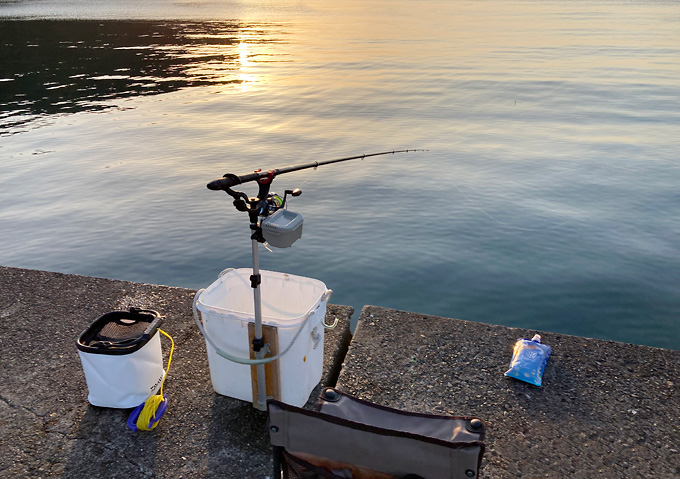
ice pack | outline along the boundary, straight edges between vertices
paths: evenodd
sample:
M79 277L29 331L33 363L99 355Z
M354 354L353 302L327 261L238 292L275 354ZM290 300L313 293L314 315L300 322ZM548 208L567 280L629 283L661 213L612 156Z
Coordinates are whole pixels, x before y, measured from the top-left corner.
M551 347L541 343L540 335L536 334L531 340L524 338L518 339L514 347L510 368L505 374L506 376L520 380L538 386L542 386L542 377L545 366L551 353Z

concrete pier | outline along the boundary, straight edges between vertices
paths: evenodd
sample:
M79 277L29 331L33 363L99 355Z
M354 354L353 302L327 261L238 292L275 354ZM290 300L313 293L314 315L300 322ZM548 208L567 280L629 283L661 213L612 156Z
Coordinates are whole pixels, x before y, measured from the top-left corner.
M386 406L418 412L480 417L487 425L486 450L479 475L485 478L653 478L674 479L680 477L680 394L680 352L538 331L530 331L372 307L363 307L337 386L340 390ZM553 350L540 387L505 377L517 337L531 337L538 332Z
M251 404L219 395L212 390L204 341L193 321L192 304L195 291L185 289L13 268L0 267L0 478L62 478L66 479L121 478L265 478L271 475L271 451L266 426L266 413L255 410ZM176 342L171 368L164 388L168 398L168 410L154 431L134 433L125 426L130 410L105 409L88 405L85 378L75 344L76 338L94 319L111 310L125 310L132 306L155 309L167 318L162 327ZM332 384L349 342L349 320L353 308L328 305L327 320L340 319L337 329L326 332L324 375L321 385ZM170 347L164 343L165 361Z
M265 414L254 409L251 404L221 396L212 391L204 342L192 320L193 290L6 267L0 267L0 478L253 478L264 479L271 476L271 458ZM340 318L340 327L326 334L323 386L333 385L346 392L386 406L418 412L476 416L487 422L486 449L480 476L484 478L680 478L680 396L680 352L538 331L553 350L541 388L504 377L516 338L532 336L535 332L368 306L362 310L354 337L349 334L350 307L329 305L327 323ZM157 428L149 432L131 432L125 424L130 411L89 406L85 379L75 345L76 337L96 318L107 312L133 306L152 308L167 317L163 327L177 343L165 390L170 407Z

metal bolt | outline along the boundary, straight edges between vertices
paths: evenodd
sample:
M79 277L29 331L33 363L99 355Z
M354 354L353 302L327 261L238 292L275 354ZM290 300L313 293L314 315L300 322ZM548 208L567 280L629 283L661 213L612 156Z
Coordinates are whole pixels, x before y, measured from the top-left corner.
M472 470L467 469L465 473L467 477L473 477L475 476L475 472Z
M481 429L483 425L481 420L479 419L472 419L470 422L470 426L474 429Z
M324 392L324 399L328 401L333 402L340 400L340 396L335 390L331 389L326 389Z
M276 426L271 426L270 429L270 431L275 433L279 431L279 428Z

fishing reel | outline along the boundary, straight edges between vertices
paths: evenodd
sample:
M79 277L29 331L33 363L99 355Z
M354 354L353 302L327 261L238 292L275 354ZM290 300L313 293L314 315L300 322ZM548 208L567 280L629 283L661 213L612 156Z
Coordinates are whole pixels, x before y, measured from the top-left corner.
M251 222L254 217L266 217L280 209L285 208L288 196L296 197L302 194L301 189L297 188L291 190L285 190L283 197L276 193L267 193L263 200L261 196L253 197L249 197L244 193L232 190L227 192L235 199L233 203L237 210L247 212L251 215Z
M257 217L267 217L271 213L285 207L288 195L295 197L301 195L302 191L298 188L291 190L285 190L283 198L276 193L270 193L270 187L275 175L275 171L271 170L262 177L255 180L259 187L257 196L251 197L242 192L232 189L232 186L242 183L242 179L235 175L229 174L225 175L222 179L215 180L207 186L211 189L222 189L234 199L233 204L238 211L248 212L251 219L251 224L257 222ZM261 170L256 170L252 175L257 175L261 174Z
M300 188L296 188L292 190L285 190L283 198L276 193L269 193L267 199L267 203L266 214L262 216L268 216L273 213L280 209L285 207L288 195L295 197L299 196L303 193Z

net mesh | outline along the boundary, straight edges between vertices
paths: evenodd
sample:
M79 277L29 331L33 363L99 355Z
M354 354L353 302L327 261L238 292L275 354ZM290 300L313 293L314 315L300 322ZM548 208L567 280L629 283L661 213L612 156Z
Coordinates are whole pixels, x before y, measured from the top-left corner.
M95 341L121 341L139 338L144 332L149 325L149 323L144 321L140 322L130 320L120 319L106 323L96 335L92 339Z

